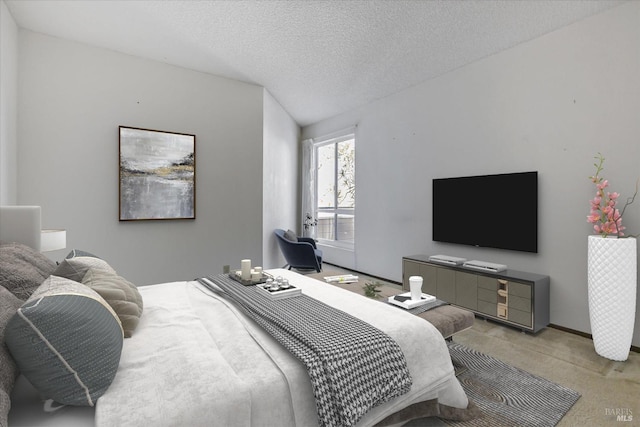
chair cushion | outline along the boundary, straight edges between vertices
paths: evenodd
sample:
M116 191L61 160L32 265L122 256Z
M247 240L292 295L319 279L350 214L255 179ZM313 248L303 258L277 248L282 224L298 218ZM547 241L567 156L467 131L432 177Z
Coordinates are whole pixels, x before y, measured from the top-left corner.
M297 236L295 232L289 229L284 234L284 238L290 241L294 242L298 242L298 240Z

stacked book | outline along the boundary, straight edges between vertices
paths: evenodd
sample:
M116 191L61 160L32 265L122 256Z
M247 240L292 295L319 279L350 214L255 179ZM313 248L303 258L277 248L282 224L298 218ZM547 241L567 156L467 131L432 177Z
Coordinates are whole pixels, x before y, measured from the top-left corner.
M357 276L350 274L346 274L344 275L328 276L324 277L325 281L328 283L353 283L358 282L358 276Z

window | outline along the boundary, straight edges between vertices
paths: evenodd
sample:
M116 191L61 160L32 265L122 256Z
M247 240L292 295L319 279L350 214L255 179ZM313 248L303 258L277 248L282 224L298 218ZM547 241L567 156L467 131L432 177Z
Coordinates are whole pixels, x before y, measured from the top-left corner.
M314 150L316 169L316 178L315 199L317 224L316 237L319 241L349 248L353 248L355 240L354 228L355 220L355 134L350 134L320 142L314 144Z

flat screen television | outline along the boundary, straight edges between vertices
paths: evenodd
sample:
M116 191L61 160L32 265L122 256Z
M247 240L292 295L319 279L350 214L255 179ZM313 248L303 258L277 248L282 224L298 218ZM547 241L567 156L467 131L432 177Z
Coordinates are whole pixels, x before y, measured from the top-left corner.
M538 219L538 172L521 172L490 175L433 179L433 220L432 225L433 241L537 253Z

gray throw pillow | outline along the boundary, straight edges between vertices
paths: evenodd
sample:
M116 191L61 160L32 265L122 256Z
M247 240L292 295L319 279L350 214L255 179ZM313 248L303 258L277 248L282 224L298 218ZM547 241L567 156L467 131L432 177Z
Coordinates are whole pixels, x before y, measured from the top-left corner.
M123 342L123 332L117 316L106 302L95 292L84 285L56 276L50 276L32 296L17 311L9 321L5 330L6 343L20 371L44 397L65 405L94 406L97 399L107 390L114 378L119 364Z
M5 288L0 287L0 426L8 426L8 415L10 408L10 396L18 374L18 369L5 343L4 337L5 333L5 328L9 320L16 312L18 308L25 302L19 299Z
M293 242L298 242L298 240L297 236L295 232L289 229L284 234L285 239L286 239Z
M31 295L56 268L55 263L41 253L30 247L19 243L8 243L0 245L0 285L7 289L20 299L24 300L28 299Z

